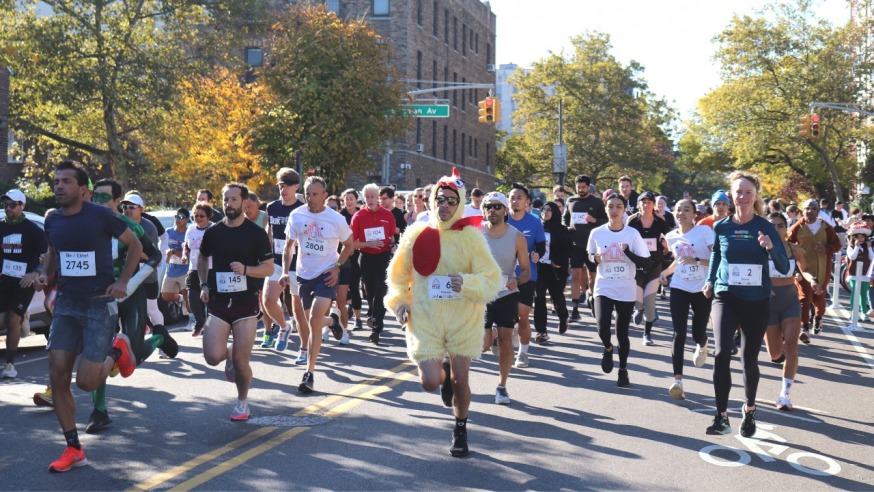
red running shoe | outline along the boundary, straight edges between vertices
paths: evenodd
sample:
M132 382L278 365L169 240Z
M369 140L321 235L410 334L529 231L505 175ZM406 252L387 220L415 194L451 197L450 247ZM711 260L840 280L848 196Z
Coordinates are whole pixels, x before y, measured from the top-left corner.
M133 373L136 366L136 359L130 347L130 340L124 333L118 333L113 343L113 347L120 350L121 354L117 360L117 364L121 375L125 378L129 377Z
M73 468L83 466L88 463L86 456L83 449L77 449L71 446L67 446L64 452L59 459L53 462L49 466L49 471L58 473L68 471Z

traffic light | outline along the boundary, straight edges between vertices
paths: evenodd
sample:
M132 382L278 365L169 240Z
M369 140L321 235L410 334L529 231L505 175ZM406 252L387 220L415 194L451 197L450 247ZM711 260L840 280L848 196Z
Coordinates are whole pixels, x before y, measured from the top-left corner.
M810 138L814 140L820 138L820 116L814 113L809 115L810 124L809 129Z
M499 122L501 117L500 100L497 98L492 98L494 111L494 118L493 122L495 123Z
M495 123L495 108L496 100L491 97L487 97L478 103L478 112L479 116L478 121L482 123Z
M799 119L798 132L798 137L805 139L811 139L811 116L812 115L808 114L803 116Z

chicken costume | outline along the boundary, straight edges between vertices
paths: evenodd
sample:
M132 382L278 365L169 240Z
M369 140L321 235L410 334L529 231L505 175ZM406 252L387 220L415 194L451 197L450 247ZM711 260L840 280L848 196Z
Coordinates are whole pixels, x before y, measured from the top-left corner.
M501 273L479 228L483 217L464 217L466 191L457 170L453 168L453 176L442 178L432 189L429 199L431 213L427 223L418 222L407 228L389 265L387 278L388 288L385 305L394 315L400 306L406 306L409 310L406 334L408 357L415 362L443 358L446 353L473 359L479 357L482 346L485 305L493 300L501 288ZM445 222L440 220L435 199L441 188L448 188L458 193L460 201L453 216ZM455 298L442 298L432 287L431 283L451 274L459 274L463 279L461 289Z

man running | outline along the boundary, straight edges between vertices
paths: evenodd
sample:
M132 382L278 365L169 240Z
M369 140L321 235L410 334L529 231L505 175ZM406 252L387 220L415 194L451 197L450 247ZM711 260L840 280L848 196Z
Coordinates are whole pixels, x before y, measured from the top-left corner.
M571 275L572 312L569 320L580 320L580 315L578 310L581 297L585 295L590 309L594 309L591 301L597 269L597 265L590 261L587 251L588 237L593 229L607 223L608 219L603 201L589 192L591 181L589 177L584 175L577 175L574 180L577 194L568 198L563 217L563 222L570 230L573 243L573 248L570 261Z
M298 388L300 392L308 394L314 391L314 371L322 339L320 335L323 326L330 326L334 337L338 340L342 338L343 332L338 311L329 312L337 291L340 267L353 252L351 231L342 215L328 208L325 204L328 195L325 180L317 176L309 176L304 184L307 207L300 207L291 213L286 229L286 242L283 254L283 274L280 280L280 286L288 285L295 244L299 244L296 273L306 320L299 325L302 340L308 339L307 354L307 369Z
M2 244L0 251L0 263L2 267L0 278L0 329L6 328L6 351L5 364L0 377L7 379L15 378L17 374L14 363L21 335L21 323L35 293L35 282L42 270L40 257L47 249L46 237L43 230L24 216L26 195L18 189L11 189L0 198L5 212L5 220L0 223L0 237Z
M723 190L719 189L711 196L711 205L714 213L698 221L696 225L703 225L713 229L714 223L728 216L730 203L727 193Z
M619 189L620 193L627 203L626 211L626 215L632 215L637 212L639 193L634 189L632 181L630 177L626 175L622 175L618 180Z
M245 217L243 213L243 201L248 198L248 188L242 183L229 183L222 188L225 217L218 223L206 230L201 243L197 266L199 279L208 279L201 287L201 300L207 304L209 313L204 334L203 349L206 362L213 367L225 360L225 376L228 381L237 384L238 400L230 416L231 421L246 421L250 414L247 398L252 379L252 372L249 362L257 325L257 317L261 309L257 293L261 286L259 280L270 276L273 271L272 250L266 231ZM228 345L228 338L233 333L233 342Z
M88 463L77 433L74 401L70 386L77 355L82 354L77 371L76 385L84 391L93 391L103 384L116 362L123 377L131 376L136 364L127 335L119 334L114 338L118 317L116 299L126 296L129 281L138 264L142 246L123 221L111 211L83 200L90 180L82 164L71 161L64 161L56 167L53 179L54 193L59 209L45 219L45 227L48 243L43 273L37 279L37 286L46 285L56 272L60 272L58 291L47 345L54 409L68 446L60 458L49 465L49 471L64 472ZM112 253L112 238L116 238L128 248L125 263L116 281L113 277Z
M190 220L190 211L184 207L180 207L174 216L174 228L167 230L168 240L168 247L164 253L164 260L168 265L161 287L161 297L166 302L177 302L182 300L185 306L189 306L186 284L187 267L182 260L185 237L188 227L193 227Z

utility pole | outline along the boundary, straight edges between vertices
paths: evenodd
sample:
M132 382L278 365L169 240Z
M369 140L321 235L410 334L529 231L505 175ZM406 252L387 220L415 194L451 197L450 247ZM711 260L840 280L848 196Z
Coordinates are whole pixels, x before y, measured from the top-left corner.
M563 141L563 106L562 99L559 99L558 104L558 144L554 145L553 166L553 172L556 176L557 185L564 186L565 178L567 171L567 151L566 146Z

